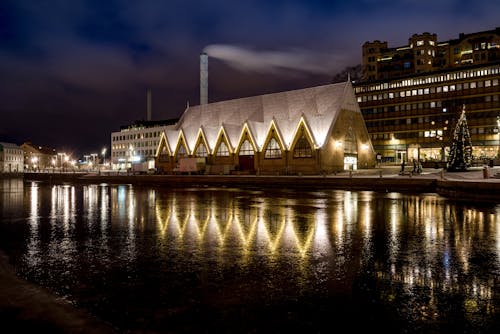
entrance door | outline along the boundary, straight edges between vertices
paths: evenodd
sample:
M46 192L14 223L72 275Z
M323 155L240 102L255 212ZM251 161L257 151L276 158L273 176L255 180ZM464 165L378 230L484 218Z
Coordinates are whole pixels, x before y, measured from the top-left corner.
M252 155L240 155L239 158L239 167L240 171L254 171L254 156Z
M344 158L344 170L357 170L357 156L351 155L345 155Z
M403 162L401 161L405 161L407 160L406 157L406 151L397 151L396 158L397 156L397 163L400 164Z

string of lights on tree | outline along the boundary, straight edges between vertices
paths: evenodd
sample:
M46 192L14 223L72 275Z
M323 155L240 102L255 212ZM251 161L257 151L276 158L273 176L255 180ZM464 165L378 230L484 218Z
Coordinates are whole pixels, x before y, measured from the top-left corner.
M471 166L472 158L472 145L470 133L468 128L466 116L465 111L465 105L463 105L462 111L454 129L448 161L447 168L448 171L464 171Z

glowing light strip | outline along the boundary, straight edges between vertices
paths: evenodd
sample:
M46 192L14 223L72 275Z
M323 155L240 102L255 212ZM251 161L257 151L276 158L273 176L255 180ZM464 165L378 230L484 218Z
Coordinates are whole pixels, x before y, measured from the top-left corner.
M240 133L239 140L238 139L239 144L236 151L239 153L239 152L244 141L246 137L248 137L251 144L253 148L254 152L258 152L258 148L256 143L252 132L249 127L247 122L245 122ZM246 133L247 136L245 136Z

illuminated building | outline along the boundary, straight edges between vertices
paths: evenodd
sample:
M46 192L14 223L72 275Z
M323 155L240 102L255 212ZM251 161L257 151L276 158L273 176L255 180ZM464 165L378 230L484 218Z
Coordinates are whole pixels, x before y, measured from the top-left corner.
M121 127L119 132L111 132L111 168L115 170L125 170L131 167L133 163L141 163L150 161L154 161L154 157L159 144L160 136L165 130L168 125L173 124L178 120L151 121L137 121L133 124Z
M494 159L498 154L500 139L499 135L500 97L500 61L483 64L476 64L382 80L364 81L355 84L355 91L375 152L382 154L384 161L395 162L414 159L424 161L441 162L446 161L451 139L451 130L464 105L473 147L473 156L476 160Z
M27 141L29 142L25 142L20 146L24 153L24 165L27 170L43 170L55 167L53 161L57 159L57 154L54 148L32 144L34 143Z
M429 72L439 70L456 68L473 64L485 64L500 60L500 27L493 30L478 32L467 34L461 33L458 39L438 42L437 35L426 32L422 34L415 34L409 38L408 45L393 48L389 48L386 41L365 42L362 47L363 65L363 81L382 80L407 75Z
M160 139L157 154L157 168L166 173L182 171L182 160L195 159L204 161L203 173L210 174L245 173L272 174L316 174L375 167L375 155L350 81L340 83L211 103L188 107L176 124L167 126Z
M458 39L438 42L436 34L424 33L411 36L407 45L389 49L386 41L365 42L362 47L363 61L363 73L362 80L354 84L357 98L375 151L382 155L383 161L394 162L416 159L433 164L447 160L451 139L451 129L458 118L464 105L473 147L472 153L476 163L481 163L498 157L500 141L499 132L500 107L498 82L500 78L500 28L467 34L461 33Z
M12 143L0 142L0 173L22 173L24 170L23 164L24 160L23 150L17 145Z

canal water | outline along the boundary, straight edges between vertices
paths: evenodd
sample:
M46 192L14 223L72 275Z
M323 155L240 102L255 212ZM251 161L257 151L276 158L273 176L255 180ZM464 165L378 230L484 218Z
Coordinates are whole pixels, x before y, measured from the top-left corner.
M146 333L334 333L372 331L390 333L500 333L500 205L452 202L435 194L410 194L336 190L312 191L277 189L256 190L206 187L179 189L100 184L92 185L54 185L4 178L0 183L0 247L9 257L19 276L46 288L99 318L116 326L121 332Z

